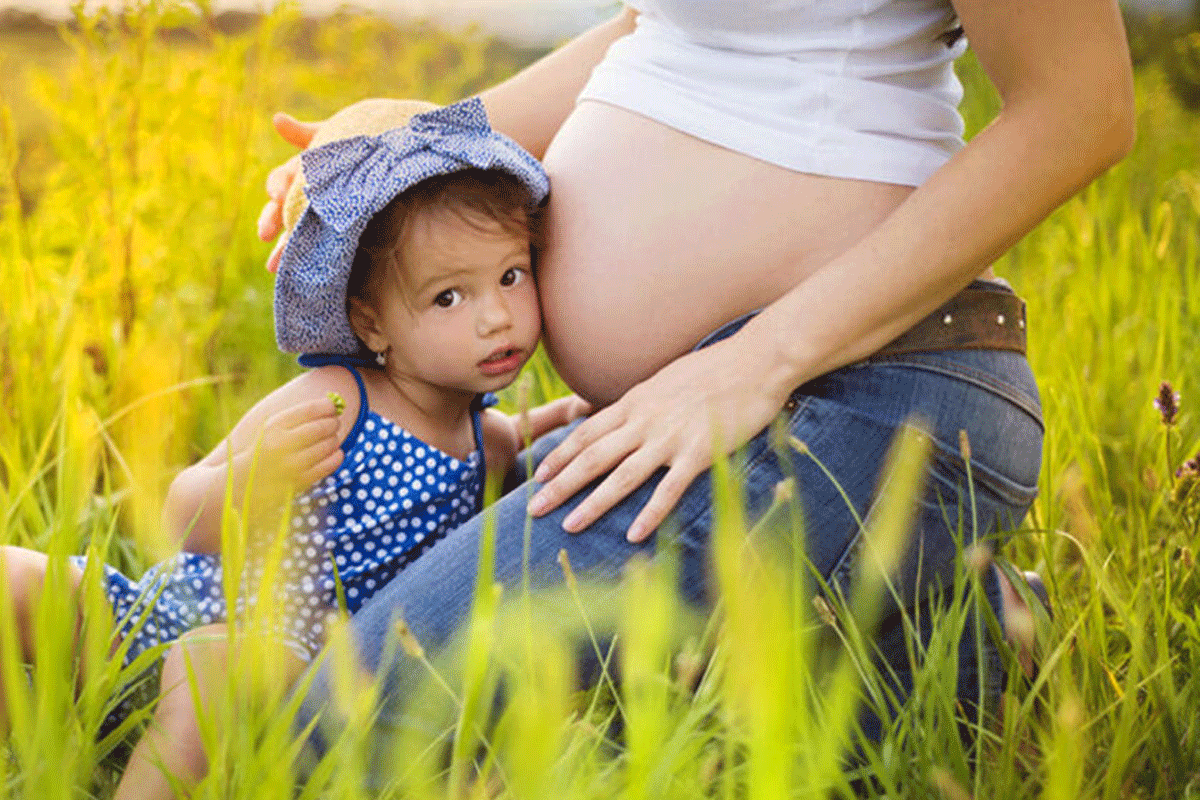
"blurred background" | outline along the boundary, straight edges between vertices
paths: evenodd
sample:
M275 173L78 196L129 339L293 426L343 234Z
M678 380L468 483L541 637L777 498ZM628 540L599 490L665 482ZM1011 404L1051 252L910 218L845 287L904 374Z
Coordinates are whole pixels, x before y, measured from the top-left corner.
M27 471L32 486L46 485L46 439L80 413L106 436L82 457L81 502L103 504L96 518L116 522L118 544L154 538L164 484L178 468L208 451L252 401L296 372L295 362L273 347L270 276L261 268L270 246L253 236L265 174L294 151L271 131L270 114L279 109L313 120L365 96L419 97L445 103L470 95L510 75L571 35L616 12L614 0L373 0L355 7L319 0L265 7L243 0L149 0L124 6L47 0L13 0L0 10L0 285L15 288L0 313L0 422L1 476ZM1200 0L1135 0L1124 7L1137 70L1141 136L1138 151L1109 182L1104 201L1131 204L1100 223L1105 236L1125 237L1121 225L1135 225L1140 235L1180 235L1198 209L1196 121L1200 107ZM999 102L970 54L957 64L968 91L963 108L970 134L994 116ZM45 540L63 520L54 495L7 516L8 538ZM565 391L547 364L535 360L533 401ZM1001 270L1018 276L1020 257L1015 254ZM87 538L84 527L69 527L73 541Z
M262 267L271 246L253 235L267 172L295 152L271 130L274 110L316 120L363 96L417 97L449 103L495 83L619 7L610 0L396 0L350 10L326 0L268 7L214 0L148 0L119 7L22 0L0 9L0 541L67 555L88 547L130 575L173 552L160 521L163 493L176 471L212 448L252 403L300 369L273 344L272 277ZM1041 689L1004 706L1004 731L982 756L964 753L954 724L933 724L926 710L953 715L953 683L936 657L918 682L928 702L914 704L874 763L886 786L908 785L917 797L1200 798L1200 473L1200 269L1200 0L1140 0L1123 5L1136 69L1139 137L1131 155L1054 214L995 265L1029 302L1030 358L1039 377L1047 426L1039 499L1002 552L1016 564L1041 571L1052 591L1058 628L1042 667ZM116 677L95 691L91 710L75 711L78 685L69 671L37 670L31 684L17 665L0 660L10 686L32 687L28 719L15 725L0 777L0 798L107 798L106 750L89 742ZM823 713L806 713L794 739L738 732L743 713L693 711L686 691L674 739L643 726L645 773L695 776L665 795L646 777L643 797L766 796L734 791L746 741L765 742L761 765L810 753L830 772L799 770L815 786L840 771L836 748L810 746L832 739ZM514 791L499 797L608 797L628 797L606 748L574 747L573 733L511 774L570 778L575 791ZM196 796L294 798L285 746L245 726L222 752L237 755L237 785ZM962 108L970 135L995 116L1000 102L970 53L955 64L967 91ZM826 695L748 670L745 680L768 711ZM540 353L523 376L533 403L567 391ZM339 771L344 790L301 796L360 797L360 772ZM1177 390L1184 410L1168 419L1150 403ZM536 735L513 734L519 747L533 747L559 729L538 722ZM735 722L733 734L697 734L717 719ZM947 768L974 791L946 789ZM502 400L512 410L519 394L510 388ZM774 649L757 661L774 670Z
M550 44L577 33L612 13L619 3L615 0L360 0L351 4L339 0L301 0L298 5L305 15L327 15L341 8L356 8L376 13L398 20L428 19L454 27L476 23L488 31L526 44ZM1124 6L1134 13L1180 19L1196 15L1200 4L1192 0L1125 0ZM68 18L73 3L68 0L6 0L0 8L34 13L51 20ZM271 5L253 0L217 0L209 5L214 13L231 11L260 12L269 9ZM121 5L87 0L82 6L90 10L103 5Z
M426 19L456 29L476 23L487 31L524 44L550 44L570 36L611 15L618 4L615 0L366 0L347 4L341 0L303 0L297 5L305 15L326 16L344 8L353 8L378 14L400 22ZM5 0L0 8L39 15L49 20L62 20L71 16L71 0ZM226 12L263 12L271 8L271 4L249 0L218 0L209 4L214 15ZM120 5L89 0L82 6L90 11L105 5ZM1151 3L1177 7L1180 0L1146 0Z

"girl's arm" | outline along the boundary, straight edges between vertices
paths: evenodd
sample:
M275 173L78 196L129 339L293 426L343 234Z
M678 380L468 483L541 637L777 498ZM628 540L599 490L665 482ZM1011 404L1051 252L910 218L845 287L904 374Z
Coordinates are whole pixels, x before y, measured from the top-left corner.
M164 522L174 539L181 542L183 549L194 552L219 552L221 545L221 524L227 489L231 487L233 507L240 511L247 507L247 491L251 519L280 511L296 491L332 473L342 461L340 444L357 414L358 394L352 380L349 388L335 375L316 376L308 372L268 395L251 409L207 456L179 473L168 490L164 510ZM346 410L340 417L327 393L335 390L345 399Z
M514 139L540 160L553 137L574 106L577 96L613 41L633 31L637 15L632 9L625 8L613 18L590 29L503 82L479 95L487 110L491 127ZM259 237L266 242L278 236L282 228L282 204L287 191L299 169L299 157L295 156L268 174L266 189L270 198L261 211L257 225ZM286 141L299 148L307 146L320 123L300 122L281 112L273 117L273 122L278 132ZM275 271L282 252L281 240L268 258L268 269Z
M871 354L949 298L1058 206L1129 152L1135 134L1131 67L1121 18L1115 0L1045 0L1035 3L989 0L955 0L954 4L974 50L1002 98L1004 106L995 121L914 192L883 224L770 306L729 339L680 358L578 427L542 464L534 478L549 482L530 502L531 513L544 514L606 472L610 474L564 522L568 530L583 529L663 465L670 469L627 533L632 541L644 539L668 514L691 481L713 462L714 444L728 454L774 419L791 390L814 377Z
M554 429L565 425L591 412L592 406L577 395L568 395L515 415L505 414L494 409L487 409L481 418L487 474L503 478L514 465L519 452L533 441Z

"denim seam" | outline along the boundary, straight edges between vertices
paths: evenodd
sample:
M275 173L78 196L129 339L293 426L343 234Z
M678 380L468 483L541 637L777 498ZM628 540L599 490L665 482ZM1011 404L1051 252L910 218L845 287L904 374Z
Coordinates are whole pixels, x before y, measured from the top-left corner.
M854 562L862 547L864 528L867 521L864 520L862 525L856 525L856 529L853 535L831 570L827 583L829 590L834 591L836 586L836 591L840 592L848 597L849 585Z
M985 484L1004 501L1016 504L1029 503L1036 497L1038 489L1037 484L1030 486L1018 482L973 459L970 463L970 473L972 482ZM930 436L931 443L945 456L947 461L952 464L966 477L966 469L959 465L962 461L961 454L957 448L935 437ZM949 478L940 476L936 471L931 471L932 475L941 481L949 488L954 488Z
M846 592L849 588L849 579L854 557L862 547L863 526L856 523L855 530L830 571L826 584L830 591L834 591L835 583L838 587L837 591ZM793 426L800 415L808 410L815 399L813 395L801 394L799 401L788 418L789 429ZM772 451L768 442L761 455L747 466L745 472L749 472L751 468L761 460L767 453ZM795 397L799 389L791 395Z
M916 369L967 382L992 393L1012 403L1032 417L1044 432L1044 422L1039 404L1025 393L1008 384L997 381L991 373L956 364L952 365L936 364L920 359L910 357L864 362L861 366L878 366Z

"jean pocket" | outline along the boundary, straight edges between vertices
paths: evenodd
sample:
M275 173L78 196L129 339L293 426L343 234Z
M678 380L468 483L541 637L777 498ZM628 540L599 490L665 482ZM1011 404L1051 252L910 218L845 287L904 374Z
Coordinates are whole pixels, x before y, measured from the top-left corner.
M1036 495L1044 430L1037 389L1025 358L1015 354L986 351L963 353L919 354L889 363L886 368L911 371L913 395L926 399L916 413L927 422L934 444L932 476L945 490L971 490L989 494L999 503L1015 509L1027 508Z

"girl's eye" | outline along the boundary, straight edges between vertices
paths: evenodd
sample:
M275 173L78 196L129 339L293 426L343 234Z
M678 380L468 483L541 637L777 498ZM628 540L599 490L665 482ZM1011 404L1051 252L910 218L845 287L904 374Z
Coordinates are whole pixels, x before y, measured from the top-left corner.
M525 269L521 268L509 268L502 276L500 280L501 287L510 287L516 285L525 279L527 273Z
M433 303L434 305L443 308L450 308L459 304L462 300L462 294L456 289L448 289L435 296Z

